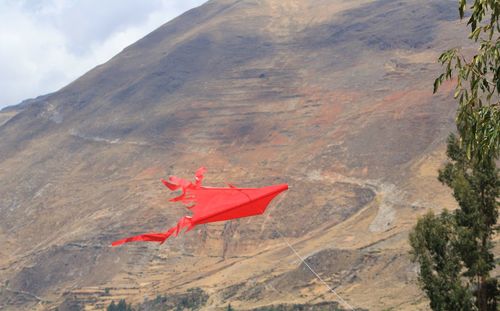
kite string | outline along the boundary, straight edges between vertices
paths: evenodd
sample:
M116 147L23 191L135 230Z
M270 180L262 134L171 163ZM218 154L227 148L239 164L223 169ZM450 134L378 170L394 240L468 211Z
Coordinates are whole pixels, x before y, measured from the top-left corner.
M329 286L327 282L322 279L319 274L314 271L314 270L306 261L296 250L288 241L278 229L275 229L275 230L285 242L287 245L300 260L316 277L319 280L337 297L340 302L346 306L351 310L354 310L354 307L352 306L341 297L333 288Z
M314 271L314 270L306 261L288 241L285 237L278 229L278 227L274 221L271 217L271 214L274 209L270 209L268 216L266 219L270 219L271 225L273 225L275 231L279 234L281 238L292 251L299 259L315 276L319 280L327 287L327 289L335 295L341 303L348 307L351 311L356 309L346 301L330 286L328 284L318 273ZM276 207L280 205L280 204L286 196L286 193L280 197L278 202L273 206Z
M322 279L312 268L300 255L296 250L288 241L280 231L278 230L276 225L271 218L271 222L274 226L276 232L277 232L287 245L299 259L316 277L319 280L337 297L339 301L349 308L351 310L355 310L353 306L352 306L341 297L333 288L329 286L327 282ZM290 59L289 54L285 54L284 61L278 70L283 70L288 63ZM314 17L308 21L303 30L307 29L314 20ZM280 204L283 197L282 197L276 205ZM269 213L269 218L271 213L272 209ZM249 172L244 169L244 171Z
M346 306L351 310L354 310L354 307L352 306L339 295L333 288L329 286L327 282L316 272L314 270L306 261L296 250L288 241L280 231L278 230L276 225L272 219L271 218L271 222L274 226L274 229L280 236L287 245L299 259L316 277L319 280L337 297L340 302ZM248 194L236 188L238 190L242 193L247 196L247 197L250 203L251 199L248 195ZM276 205L279 205L283 199L283 195L279 200ZM270 210L268 218L270 216L272 210Z

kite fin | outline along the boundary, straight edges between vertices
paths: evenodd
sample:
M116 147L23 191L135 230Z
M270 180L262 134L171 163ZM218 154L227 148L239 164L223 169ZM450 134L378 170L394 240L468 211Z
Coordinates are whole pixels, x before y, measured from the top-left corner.
M161 182L168 188L172 191L174 191L180 188L180 186L172 183L162 178L161 177Z

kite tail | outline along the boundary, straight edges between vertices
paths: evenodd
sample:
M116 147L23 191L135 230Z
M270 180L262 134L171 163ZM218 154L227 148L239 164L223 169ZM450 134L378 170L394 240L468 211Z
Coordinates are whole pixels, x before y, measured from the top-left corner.
M168 234L170 230L164 233L148 233L135 236L126 238L112 242L111 246L117 246L125 243L142 241L153 242L158 242L163 243L171 234L172 233Z
M177 236L185 227L189 232L194 226L191 217L187 216L183 216L179 221L176 226L172 227L167 231L163 233L148 233L130 237L119 240L112 242L111 246L117 246L125 243L142 241L149 242L158 242L162 244L172 235Z

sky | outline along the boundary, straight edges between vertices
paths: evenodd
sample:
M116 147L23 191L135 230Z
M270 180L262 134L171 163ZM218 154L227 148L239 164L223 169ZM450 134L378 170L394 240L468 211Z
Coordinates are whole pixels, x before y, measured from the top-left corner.
M207 0L0 0L0 109L6 106L16 104L23 100L56 91L66 85L97 65L105 62L128 46L160 26L184 12L205 2Z

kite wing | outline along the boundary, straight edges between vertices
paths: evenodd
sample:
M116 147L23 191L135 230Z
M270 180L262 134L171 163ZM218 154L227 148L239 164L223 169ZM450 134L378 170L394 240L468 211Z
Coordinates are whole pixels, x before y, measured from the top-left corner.
M185 204L193 212L192 216L184 216L178 221L177 225L162 233L149 233L131 237L116 241L112 243L113 247L119 245L129 242L141 241L158 242L162 243L172 235L176 236L185 228L187 228L186 232L191 230L197 225L208 223L252 216L264 213L270 202L280 193L288 189L288 184L282 184L260 188L238 188L231 185L229 188L214 188L201 186L203 175L206 170L202 167L195 172L195 183L173 176L166 180L162 180L166 187L173 191L181 189L182 191L181 195L170 200L174 202L179 201Z

